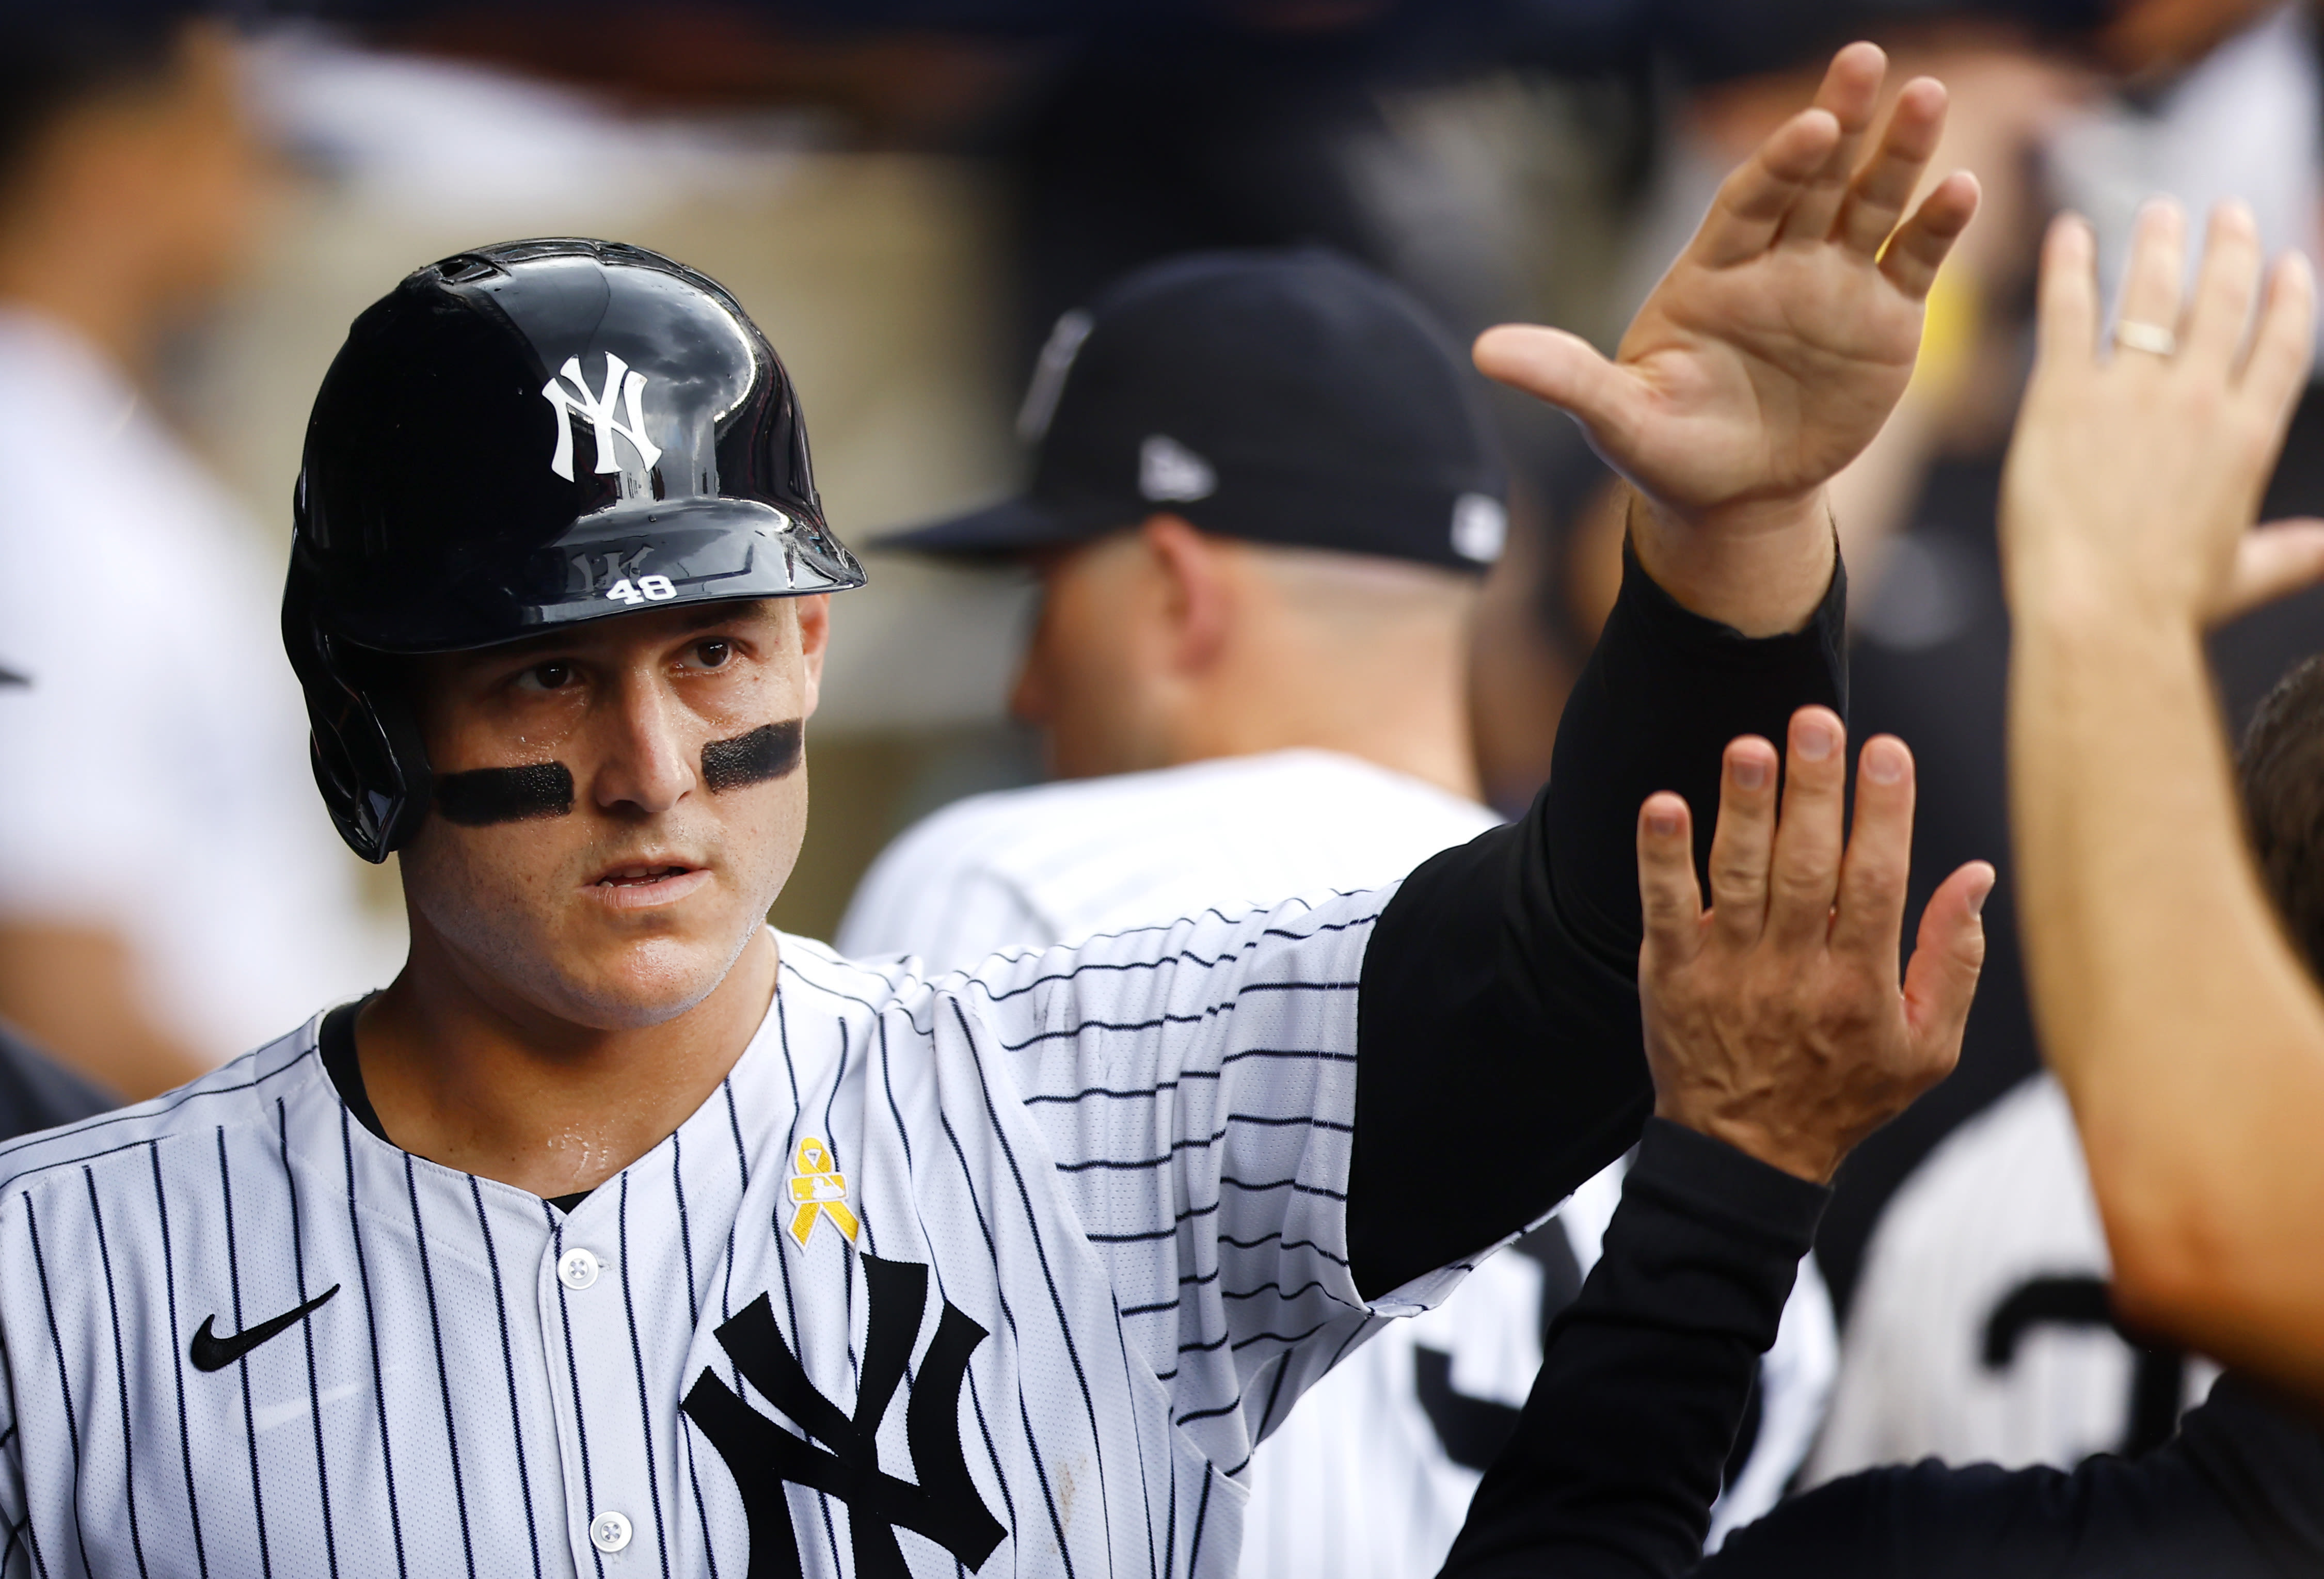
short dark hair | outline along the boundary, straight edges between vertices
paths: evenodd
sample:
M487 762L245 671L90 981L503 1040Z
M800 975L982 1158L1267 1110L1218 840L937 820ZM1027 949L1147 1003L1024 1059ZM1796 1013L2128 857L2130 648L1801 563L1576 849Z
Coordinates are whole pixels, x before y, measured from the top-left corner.
M2264 882L2290 938L2314 974L2324 980L2324 656L2309 658L2281 680L2257 709L2244 737L2237 771L2247 827Z
M0 194L14 185L43 135L63 113L91 99L165 80L176 64L185 26L200 10L193 5L102 4L87 6L89 14L76 14L80 0L66 0L65 4L36 7L13 4L0 5Z

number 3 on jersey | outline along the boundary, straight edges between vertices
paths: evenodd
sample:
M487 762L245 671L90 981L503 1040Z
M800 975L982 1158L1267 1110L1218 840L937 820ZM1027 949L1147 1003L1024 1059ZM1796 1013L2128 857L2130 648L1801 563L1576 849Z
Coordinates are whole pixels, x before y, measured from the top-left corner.
M668 577L658 575L650 575L632 580L626 578L620 580L604 593L605 597L632 605L650 601L669 601L676 596L675 586Z

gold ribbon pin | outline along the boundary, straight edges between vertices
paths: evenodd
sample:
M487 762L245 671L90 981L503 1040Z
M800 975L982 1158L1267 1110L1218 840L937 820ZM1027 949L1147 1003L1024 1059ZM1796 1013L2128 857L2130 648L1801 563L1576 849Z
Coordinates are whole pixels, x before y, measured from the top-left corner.
M860 1223L845 1203L847 1188L845 1176L835 1169L830 1153L819 1138L803 1138L797 1148L794 1173L789 1181L789 1195L796 1208L788 1232L804 1250L819 1218L827 1214L838 1230L851 1243L857 1238Z

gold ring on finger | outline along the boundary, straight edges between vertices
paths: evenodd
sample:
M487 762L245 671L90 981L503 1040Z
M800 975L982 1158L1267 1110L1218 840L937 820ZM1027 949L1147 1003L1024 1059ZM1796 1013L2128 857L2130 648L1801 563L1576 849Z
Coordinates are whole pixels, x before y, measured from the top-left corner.
M2170 328L2128 319L2117 320L2114 332L2114 340L2122 347L2168 358L2175 355L2177 347L2176 335Z

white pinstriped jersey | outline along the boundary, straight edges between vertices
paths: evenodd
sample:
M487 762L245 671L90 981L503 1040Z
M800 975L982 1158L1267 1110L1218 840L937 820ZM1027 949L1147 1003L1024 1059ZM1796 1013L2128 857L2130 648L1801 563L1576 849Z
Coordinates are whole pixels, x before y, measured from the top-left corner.
M1001 948L1067 941L1213 905L1230 910L1394 882L1431 855L1495 826L1490 810L1415 779L1338 753L1298 749L982 795L942 809L899 837L869 872L837 936L848 954L914 953L937 970L972 964ZM1553 1265L1530 1255L1499 1255L1480 1267L1445 1307L1391 1327L1342 1364L1286 1419L1278 1409L1250 1467L1241 1579L1420 1579L1442 1565L1494 1445L1491 1421L1509 1429L1539 1368L1545 1311L1570 1297L1619 1196L1619 1167L1587 1183L1561 1216L1572 1254L1562 1288ZM1772 1507L1814 1439L1837 1362L1830 1297L1807 1262L1765 1369L1756 1449L1715 1512L1713 1540Z
M529 1194L413 1158L355 1122L323 1068L314 1024L157 1101L0 1150L0 1327L8 1380L0 1489L8 1575L1226 1575L1233 1571L1245 1493L1237 1480L1261 1425L1376 1326L1346 1269L1343 1207L1353 1104L1356 979L1381 893L1226 921L1216 917L1004 961L931 984L900 966L862 967L788 937L770 1016L718 1092L669 1137L565 1214ZM1384 1313L1443 1297L1457 1268L1399 1289Z

